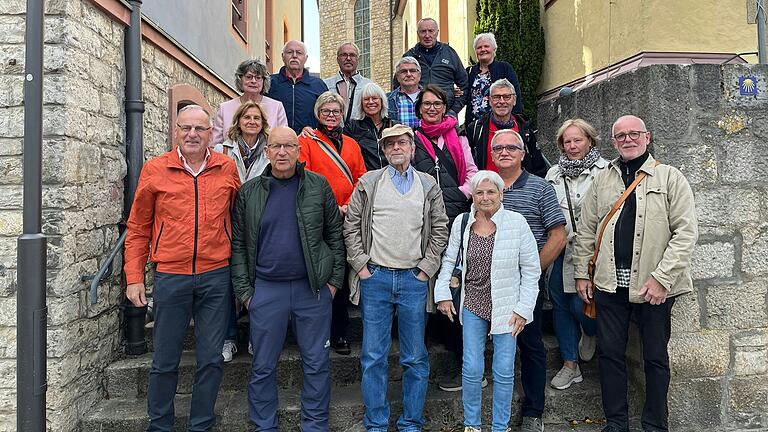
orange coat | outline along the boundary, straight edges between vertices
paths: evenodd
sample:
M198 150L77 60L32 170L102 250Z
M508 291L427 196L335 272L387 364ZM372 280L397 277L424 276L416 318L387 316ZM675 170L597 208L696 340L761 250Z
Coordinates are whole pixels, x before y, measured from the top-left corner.
M128 284L144 282L145 266L148 258L157 264L157 271L166 273L187 275L203 273L229 265L231 230L231 209L240 184L238 173L234 163L230 158L212 150L205 169L196 179L184 168L175 146L172 150L147 162L142 170L127 226L128 232L125 242L125 259L124 270Z
M315 139L308 137L299 137L300 152L299 160L307 163L305 168L322 175L329 183L339 206L348 204L348 203L358 179L366 172L366 168L359 145L354 139L346 135L342 135L342 143L341 156L351 171L352 184L348 179ZM316 129L317 136L335 150L330 138Z

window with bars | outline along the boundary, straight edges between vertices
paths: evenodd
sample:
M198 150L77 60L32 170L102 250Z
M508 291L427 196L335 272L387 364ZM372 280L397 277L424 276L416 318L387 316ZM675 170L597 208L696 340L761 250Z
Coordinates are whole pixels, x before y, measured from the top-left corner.
M233 28L238 35L247 43L247 30L248 26L246 12L246 4L247 0L231 0L231 11L232 15L231 19Z
M355 42L359 49L358 70L363 76L370 77L370 17L369 0L356 0L354 8L354 34Z

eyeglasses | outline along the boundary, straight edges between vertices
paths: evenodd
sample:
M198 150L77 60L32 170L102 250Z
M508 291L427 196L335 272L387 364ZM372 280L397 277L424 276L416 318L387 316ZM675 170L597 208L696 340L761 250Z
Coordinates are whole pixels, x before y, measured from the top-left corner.
M407 147L413 144L412 143L412 142L407 139L401 139L397 140L386 140L383 144L384 149L388 149L392 148L396 145L400 147Z
M297 144L270 144L266 146L269 150L275 151L282 150L291 151L295 150L298 146Z
M523 149L524 148L518 146L512 145L495 145L491 147L492 152L499 154L500 154L505 150L510 153L513 153L517 151L522 151Z
M497 102L502 100L507 101L511 101L515 94L501 94L499 95L494 95L490 96L491 100Z
M623 142L628 138L633 141L639 139L641 135L646 134L648 131L631 131L627 132L621 132L613 136L614 141Z
M336 55L338 56L336 57L343 58L349 58L353 59L358 57L358 54L354 53L340 53Z
M342 113L342 111L338 109L334 110L326 109L322 109L318 112L323 116L328 117L332 115L336 117L340 116Z
M194 130L196 133L200 134L207 131L211 129L211 127L198 126L184 125L177 124L177 125L183 133L187 134Z
M397 73L401 75L412 74L414 75L421 72L417 69L413 68L414 69L400 69Z
M263 80L264 78L263 76L252 74L247 74L242 76L243 81L250 81L254 80L258 81L259 80Z
M436 101L432 102L428 101L425 101L420 104L427 109L432 108L439 109L443 107L445 104L441 101Z

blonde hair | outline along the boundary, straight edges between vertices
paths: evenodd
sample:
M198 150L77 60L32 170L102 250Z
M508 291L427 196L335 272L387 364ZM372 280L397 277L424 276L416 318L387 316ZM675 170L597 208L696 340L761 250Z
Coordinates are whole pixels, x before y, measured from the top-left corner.
M556 134L556 140L557 146L562 153L564 150L563 136L565 132L569 127L574 126L581 130L590 142L590 148L597 146L598 136L597 130L590 124L581 118L576 118L574 119L568 119L561 125Z
M345 119L346 109L345 104L343 98L339 95L330 91L327 91L318 96L314 106L314 112L316 119L320 119L319 112L322 106L329 103L337 103L342 111L341 120Z
M233 115L232 124L227 133L227 138L234 141L242 134L242 130L240 128L239 123L241 119L249 109L256 108L259 112L262 118L262 132L265 136L269 136L269 125L265 110L260 104L250 100L248 100L240 105Z

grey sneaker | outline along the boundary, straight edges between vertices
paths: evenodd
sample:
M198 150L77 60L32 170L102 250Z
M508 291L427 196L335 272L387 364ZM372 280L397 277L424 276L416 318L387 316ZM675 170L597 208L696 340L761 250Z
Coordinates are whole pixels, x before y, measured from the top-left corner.
M587 362L591 360L595 354L597 342L597 336L588 336L583 331L578 345L580 359Z
M224 363L227 363L232 361L234 355L237 351L237 347L235 341L229 340L225 340L222 350L222 355Z
M575 369L570 369L564 365L551 381L551 386L556 389L561 390L567 389L574 383L578 383L584 381L578 364Z
M460 373L446 378L438 383L438 386L441 390L449 392L454 392L461 391L463 387L462 384L462 377ZM484 376L481 382L481 387L484 388L488 386L488 381Z
M542 419L537 417L523 417L520 432L544 432L544 424Z

